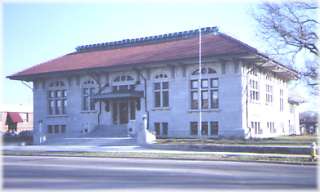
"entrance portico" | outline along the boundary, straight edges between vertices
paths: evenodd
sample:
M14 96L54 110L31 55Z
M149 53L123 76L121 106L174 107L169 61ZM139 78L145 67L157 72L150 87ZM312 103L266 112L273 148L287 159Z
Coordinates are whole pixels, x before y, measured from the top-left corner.
M106 124L119 125L127 125L132 119L132 121L136 120L136 111L141 109L140 108L140 100L142 96L143 98L143 91L125 90L127 91L114 91L109 93L99 94L96 95L92 97L93 100L101 102L105 102L106 108L108 108L111 113L112 117L112 122L105 122Z

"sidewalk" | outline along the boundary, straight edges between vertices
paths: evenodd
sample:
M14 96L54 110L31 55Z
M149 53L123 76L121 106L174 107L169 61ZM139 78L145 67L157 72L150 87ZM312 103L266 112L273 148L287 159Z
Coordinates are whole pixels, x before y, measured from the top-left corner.
M302 164L316 164L316 162L309 162L310 155L286 154L255 153L243 152L226 152L198 151L192 150L188 151L182 150L157 149L153 149L147 146L146 147L136 146L65 146L46 146L42 145L40 146L2 146L3 154L6 155L24 155L59 156L81 156L90 157L94 156L97 157L134 158L148 158L167 159L202 160L212 160L251 161L279 163Z

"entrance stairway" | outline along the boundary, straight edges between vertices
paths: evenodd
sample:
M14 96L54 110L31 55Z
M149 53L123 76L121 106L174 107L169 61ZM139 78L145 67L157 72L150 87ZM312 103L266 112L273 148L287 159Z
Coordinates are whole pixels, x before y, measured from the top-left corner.
M89 146L136 146L137 144L136 138L135 138L128 136L127 126L125 125L99 125L101 126L97 126L94 130L87 134L78 137L54 138L49 139L45 144L48 145L66 145Z
M51 139L46 142L45 145L66 145L85 146L137 146L137 143L135 138L129 137L114 137L110 138L96 137L76 137L72 138L61 138Z
M89 133L84 136L86 137L128 137L128 133L127 126L125 125L98 125L100 126L96 126L96 128L92 131Z

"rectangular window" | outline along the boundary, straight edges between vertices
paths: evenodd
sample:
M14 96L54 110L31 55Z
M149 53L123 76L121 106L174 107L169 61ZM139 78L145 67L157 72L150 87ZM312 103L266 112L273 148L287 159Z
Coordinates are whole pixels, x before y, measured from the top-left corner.
M283 100L284 102L283 95L283 91L284 90L280 89L280 111L283 112L284 110L284 103Z
M267 122L267 129L268 129L270 133L276 133L276 128L275 130L274 122Z
M64 134L66 131L66 125L48 125L47 128L47 133L50 134Z
M55 105L56 103L55 108L55 110L56 114L60 114L61 113L61 109L60 111L62 104L61 106L61 101L60 100L56 100Z
M198 109L198 91L192 91L191 94L191 109Z
M61 133L65 133L66 131L66 126L65 125L61 125Z
M271 104L273 101L273 86L271 85L266 85L266 104Z
M90 102L89 100L90 104L90 110L95 110L95 102L90 98ZM95 93L95 88L90 88L90 97L93 96Z
M51 115L55 115L66 114L67 102L67 91L65 90L51 90L49 91L48 92L48 114Z
M91 98L95 93L95 88L91 87L92 88L83 88L82 91L82 110L85 111L94 111L95 109L95 103Z
M155 97L155 107L160 107L161 105L161 96L160 91L156 91L155 93L154 91Z
M167 91L163 91L163 107L168 107L169 105L169 92Z
M208 88L208 79L202 79L201 82L201 88Z
M211 136L214 136L218 135L219 129L219 125L217 121L212 121L214 122L210 122L210 126Z
M168 136L168 123L167 122L163 122L162 125L162 135L164 136Z
M156 136L160 136L161 133L160 128L160 123L156 122L157 123L154 123L155 128Z
M168 123L166 122L161 122L163 123L157 122L154 123L154 124L156 136L161 137L167 137L168 135Z
M154 84L154 105L156 108L165 107L169 107L169 82L157 82L155 83Z
M258 81L254 80L250 79L252 80L249 80L249 86L250 90L249 91L250 97L250 101L259 101L259 90Z
M198 89L198 80L191 80L191 89Z
M201 130L201 135L206 136L208 136L208 122L202 122L202 123L201 127L202 125Z
M53 132L53 126L52 125L48 125L48 132L47 130L48 134L52 134Z
M56 113L54 112L55 110L55 101L53 100L49 100L49 115L52 115Z
M198 123L196 122L191 122L190 125L190 134L193 136L197 136L198 134Z
M206 90L207 91L202 91L201 98L201 102L203 110L204 109L208 109L209 102L208 91Z
M200 94L201 102L201 108L204 109L215 109L219 107L219 98L218 91L219 83L218 78L212 78L208 79L202 79L201 82L201 96ZM190 82L191 88L190 86L191 91L190 93L191 105L191 109L199 109L199 95L198 80L191 80Z
M211 88L218 88L219 85L218 78L213 78L209 81L211 81L210 85L211 83Z
M54 125L54 133L57 134L59 133L59 125Z
M262 128L260 126L260 122L251 122L251 128L255 131L253 132L257 135L258 134L262 134L263 132Z
M219 108L219 103L218 94L218 90L212 90L211 93L211 108Z

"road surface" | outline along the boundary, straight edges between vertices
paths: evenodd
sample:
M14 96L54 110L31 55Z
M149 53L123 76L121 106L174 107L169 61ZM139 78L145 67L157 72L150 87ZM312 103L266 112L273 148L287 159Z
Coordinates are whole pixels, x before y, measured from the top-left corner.
M30 156L4 156L3 161L4 189L40 189L44 190L49 189L151 189L163 189L167 188L174 189L279 189L316 189L317 184L316 179L316 166L309 166L277 164L238 162L208 161L182 160L161 160L125 158L104 158L82 157L52 157Z

